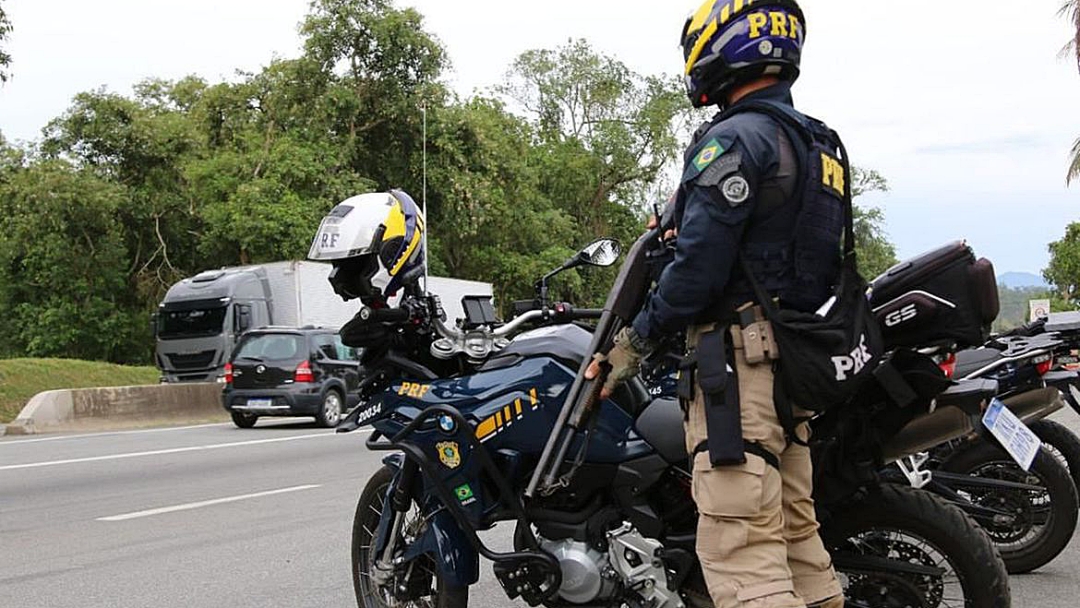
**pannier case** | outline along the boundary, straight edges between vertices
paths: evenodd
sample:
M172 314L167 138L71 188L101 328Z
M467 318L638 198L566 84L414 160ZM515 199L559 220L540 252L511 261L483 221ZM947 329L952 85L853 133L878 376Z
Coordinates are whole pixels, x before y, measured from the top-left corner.
M953 342L960 347L980 346L988 339L991 325L999 313L999 300L993 265L986 259L976 259L972 249L963 241L957 241L898 264L871 282L870 302L878 322L880 321L887 348L926 346Z

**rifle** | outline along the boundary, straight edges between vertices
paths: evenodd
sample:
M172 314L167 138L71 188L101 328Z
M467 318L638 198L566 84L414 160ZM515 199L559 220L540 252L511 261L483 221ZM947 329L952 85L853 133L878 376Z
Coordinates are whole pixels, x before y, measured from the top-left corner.
M565 485L573 474L573 468L563 480L557 476L576 435L587 427L599 402L599 394L610 368L603 364L601 375L592 380L585 380L585 372L596 354L608 352L613 345L616 334L632 321L643 305L653 283L653 264L651 260L659 249L663 250L662 229L658 227L644 233L631 247L608 296L588 350L547 441L525 493L530 499L538 492L549 493Z

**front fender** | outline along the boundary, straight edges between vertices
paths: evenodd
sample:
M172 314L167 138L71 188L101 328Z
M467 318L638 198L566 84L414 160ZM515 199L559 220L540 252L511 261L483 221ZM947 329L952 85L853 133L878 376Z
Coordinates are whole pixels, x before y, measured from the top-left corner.
M469 539L448 511L436 503L429 506L438 511L428 520L427 526L419 538L407 547L402 557L407 562L426 555L434 562L437 572L447 582L456 586L467 586L477 583L479 576L479 556ZM391 523L391 509L385 508L382 513L376 532L375 549L377 555L381 555L385 548ZM393 454L384 459L384 464L400 472L402 454ZM388 490L388 495L392 495L397 488L399 477L397 473Z
M427 528L419 539L411 544L406 550L404 557L408 561L425 554L431 557L439 574L449 583L458 586L468 586L477 582L479 577L479 556L467 537L447 510L441 509L429 520Z

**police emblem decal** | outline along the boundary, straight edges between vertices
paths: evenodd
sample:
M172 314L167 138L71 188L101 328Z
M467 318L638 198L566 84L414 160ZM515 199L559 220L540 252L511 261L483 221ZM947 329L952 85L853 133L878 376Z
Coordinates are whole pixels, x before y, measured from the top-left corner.
M745 202L750 197L750 188L746 179L740 175L735 175L722 182L721 190L725 198L731 206L737 206Z
M458 442L441 442L436 444L436 449L440 461L446 468L455 469L461 464L461 460Z

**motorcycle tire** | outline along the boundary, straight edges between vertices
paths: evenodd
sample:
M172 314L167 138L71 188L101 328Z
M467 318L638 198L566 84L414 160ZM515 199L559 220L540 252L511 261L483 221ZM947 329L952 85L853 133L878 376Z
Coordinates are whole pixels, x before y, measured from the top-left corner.
M1080 490L1080 438L1067 427L1054 421L1044 419L1029 424L1029 428L1036 434L1043 443L1052 447L1060 457L1059 460L1065 463L1076 487Z
M382 466L368 481L359 498L354 519L352 535L352 576L358 608L385 608L390 605L380 594L380 590L375 587L370 576L370 566L374 561L370 551L374 541L374 532L377 528L395 470L387 466ZM435 572L432 575L435 584L434 595L429 597L435 602L429 605L435 608L466 608L468 603L468 587L451 585Z
M1011 604L1008 574L998 552L988 536L959 508L921 490L884 483L860 499L833 509L821 527L822 540L833 555L836 569L845 585L845 595L849 605L870 608L890 608L894 606L1009 608ZM868 572L846 567L842 558L844 554L898 560L902 563L946 569L941 576L895 571ZM962 600L956 597L957 592L962 592Z
M973 502L1018 513L1018 522L996 526L985 526L986 530L997 546L1010 573L1014 574L1032 572L1053 560L1066 548L1076 530L1078 515L1078 502L1077 491L1069 472L1047 447L1042 448L1033 462L1030 472L1023 471L1001 447L981 440L949 456L939 468L944 471L986 478L1041 485L1046 490L1035 496L1028 492L1011 490L967 491ZM1040 529L1039 524L1042 517L1046 519Z

